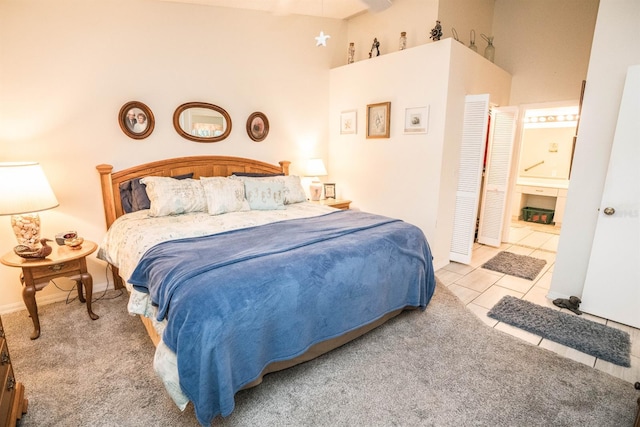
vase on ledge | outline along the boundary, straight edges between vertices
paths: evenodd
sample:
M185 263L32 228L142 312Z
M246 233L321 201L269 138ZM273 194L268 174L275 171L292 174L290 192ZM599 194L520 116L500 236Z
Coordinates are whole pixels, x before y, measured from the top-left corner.
M488 36L488 37L483 35L483 37L487 42L488 44L484 52L484 57L493 63L494 62L495 52L495 48L493 44L493 36Z

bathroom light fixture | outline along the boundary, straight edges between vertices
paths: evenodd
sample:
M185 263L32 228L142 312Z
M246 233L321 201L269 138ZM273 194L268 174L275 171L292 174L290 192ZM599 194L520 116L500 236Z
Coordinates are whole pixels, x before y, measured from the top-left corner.
M571 114L565 115L553 115L531 116L525 117L524 120L525 123L539 123L548 122L577 121L579 116L576 113L575 115Z

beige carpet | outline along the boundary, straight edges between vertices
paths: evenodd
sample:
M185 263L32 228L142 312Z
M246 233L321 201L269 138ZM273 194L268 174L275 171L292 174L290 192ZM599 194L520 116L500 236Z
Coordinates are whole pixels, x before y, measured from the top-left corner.
M359 339L315 360L288 370L266 376L262 385L236 394L236 411L227 420L216 419L214 426L448 426L472 425L491 426L630 426L633 422L638 394L631 384L545 350L527 344L488 327L467 310L445 287L439 285L427 311L406 313ZM9 346L18 380L25 384L30 407L20 426L197 426L191 406L182 414L167 396L151 367L154 349L139 320L126 314L126 300L121 298L94 302L94 311L102 317L95 321L89 320L84 306L76 301L68 305L60 303L40 307L42 334L39 340L30 341L31 323L25 311L3 316Z

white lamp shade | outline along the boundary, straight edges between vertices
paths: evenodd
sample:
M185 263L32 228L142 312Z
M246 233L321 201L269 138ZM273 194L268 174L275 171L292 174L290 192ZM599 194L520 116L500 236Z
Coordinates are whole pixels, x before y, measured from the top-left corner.
M40 165L34 162L24 162L20 163L0 163L0 215L12 215L42 211L56 207L59 205L54 193Z
M310 159L307 161L306 176L314 177L323 176L327 175L327 171L324 165L323 160L318 158L319 159Z

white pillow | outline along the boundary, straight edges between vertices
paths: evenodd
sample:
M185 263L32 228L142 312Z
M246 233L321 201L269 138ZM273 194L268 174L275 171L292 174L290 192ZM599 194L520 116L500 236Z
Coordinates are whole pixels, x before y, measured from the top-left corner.
M283 192L284 196L284 205L302 202L307 200L306 192L302 186L300 177L294 175L266 177L249 177L232 175L230 178L240 180L244 182L253 181L282 182L284 186Z
M245 196L252 211L253 210L278 210L285 209L284 202L284 183L281 181L274 181L258 179L244 180Z
M155 217L182 214L192 212L205 212L207 207L203 189L199 181L192 179L177 180L170 177L155 177L152 176L143 178L140 182L146 185L146 191L150 201L150 210L149 215Z
M229 212L244 211L250 210L249 204L245 198L245 188L242 182L236 180L232 180L224 177L202 177L200 180L205 195L207 210L210 215L217 215Z

